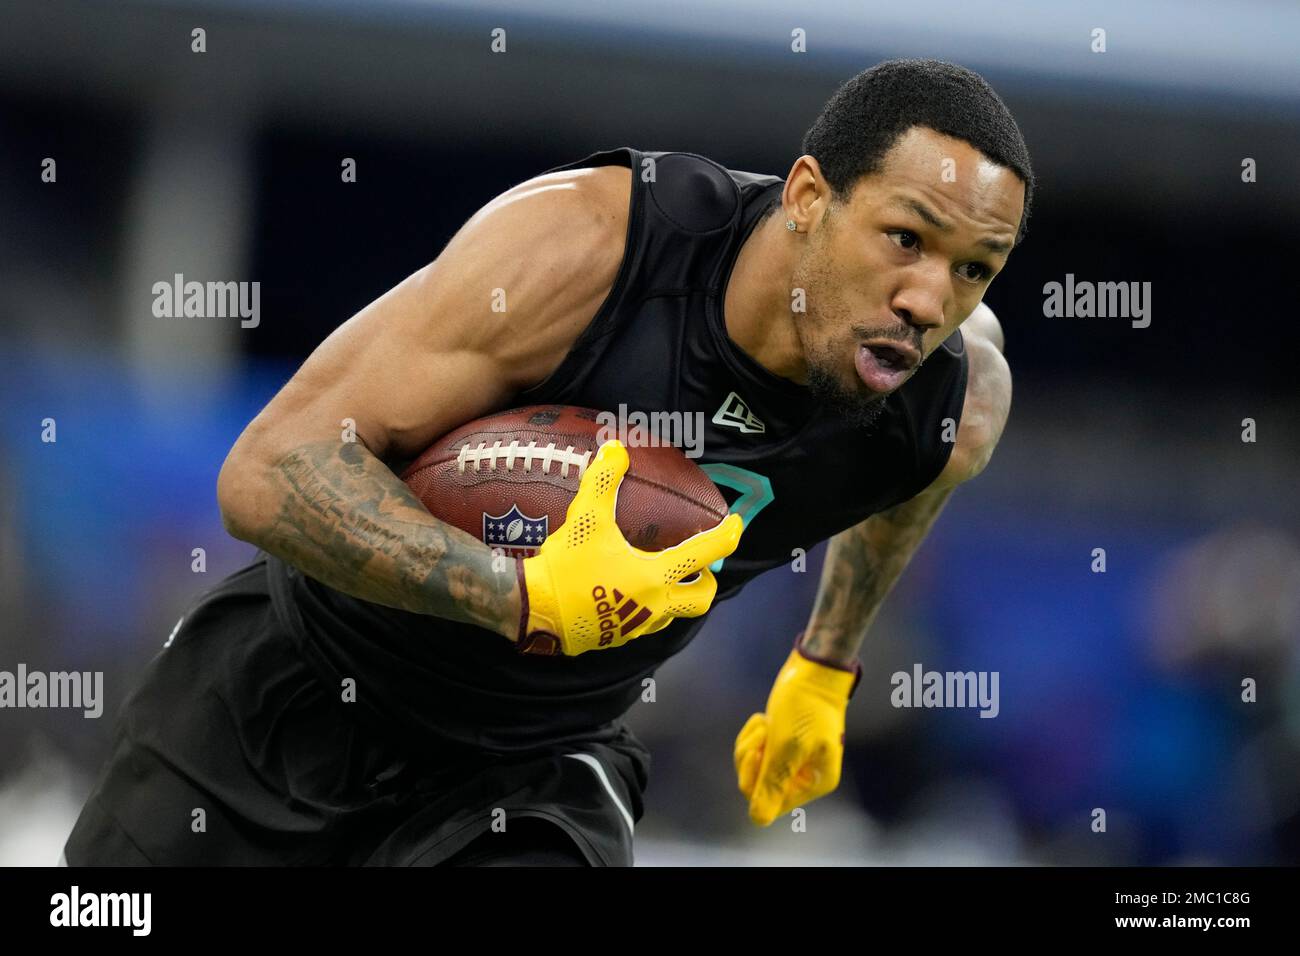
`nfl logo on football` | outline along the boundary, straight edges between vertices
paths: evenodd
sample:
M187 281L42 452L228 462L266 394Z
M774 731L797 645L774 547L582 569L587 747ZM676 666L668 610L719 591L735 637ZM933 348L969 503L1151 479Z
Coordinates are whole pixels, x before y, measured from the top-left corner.
M515 504L503 515L490 515L484 512L482 539L489 546L502 549L506 556L524 558L534 556L548 534L548 515L536 518L523 514Z

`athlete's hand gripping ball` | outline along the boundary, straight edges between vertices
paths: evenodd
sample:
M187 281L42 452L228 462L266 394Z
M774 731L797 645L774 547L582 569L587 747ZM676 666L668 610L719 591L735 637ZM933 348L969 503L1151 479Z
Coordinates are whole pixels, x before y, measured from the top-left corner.
M736 738L734 760L740 790L749 802L749 816L756 825L768 826L777 818L834 790L839 784L842 764L845 721L848 702L861 676L860 664L851 670L807 657L799 648L801 633L770 691L765 713L754 713Z
M592 650L614 647L667 626L676 617L698 617L707 611L716 593L716 581L708 565L731 554L737 547L744 522L733 512L717 525L662 551L644 551L629 545L615 521L615 508L619 485L630 464L627 451L617 439L603 443L585 472L562 525L548 536L535 556L518 561L522 603L519 650L529 653L576 655ZM697 580L680 583L697 572Z

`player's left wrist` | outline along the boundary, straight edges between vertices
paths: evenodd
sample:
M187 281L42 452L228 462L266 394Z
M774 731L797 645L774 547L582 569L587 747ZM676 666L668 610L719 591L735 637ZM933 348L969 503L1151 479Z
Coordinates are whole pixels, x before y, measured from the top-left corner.
M850 698L855 691L862 678L861 664L856 656L848 660L824 652L814 644L810 646L806 639L807 631L800 631L795 638L793 652L801 659L841 673L845 679L852 678L847 693ZM842 682L836 678L837 685Z

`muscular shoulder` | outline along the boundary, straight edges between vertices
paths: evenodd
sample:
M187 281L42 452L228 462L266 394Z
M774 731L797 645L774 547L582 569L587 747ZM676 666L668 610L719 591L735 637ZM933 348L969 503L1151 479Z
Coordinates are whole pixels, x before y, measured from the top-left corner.
M496 302L495 314L480 326L480 347L493 353L502 368L511 369L516 386L522 389L541 381L559 364L611 292L622 264L628 224L631 171L624 167L606 166L542 174L516 185L488 202L466 222L439 259L452 269L442 270L435 261L433 272L443 272L444 289L472 289L474 295Z
M622 166L604 166L542 174L518 184L487 203L466 223L465 230L489 224L497 231L540 243L532 252L539 266L550 264L552 259L561 261L565 271L580 271L597 279L612 279L621 261L628 220L632 171Z
M1012 388L1010 368L1002 352L1004 340L1001 326L992 310L981 303L961 327L968 357L968 377L957 439L947 464L932 487L953 487L980 474L989 462L1008 418Z

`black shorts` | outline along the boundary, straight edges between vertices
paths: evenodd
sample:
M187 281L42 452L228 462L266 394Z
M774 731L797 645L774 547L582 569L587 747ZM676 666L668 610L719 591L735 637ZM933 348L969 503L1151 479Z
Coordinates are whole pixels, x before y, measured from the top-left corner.
M433 741L419 750L384 739L353 719L341 688L328 687L305 663L273 613L262 559L226 579L189 610L118 716L109 757L66 843L68 865L418 865L528 862L631 866L633 826L640 813L648 760L644 748L624 725L610 742L590 742L506 756Z

